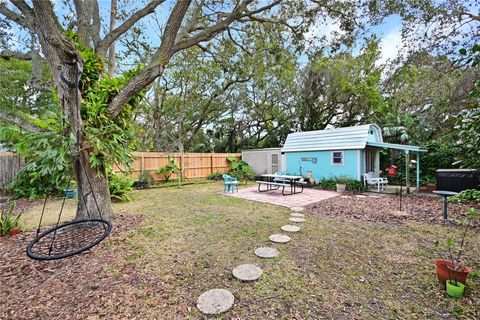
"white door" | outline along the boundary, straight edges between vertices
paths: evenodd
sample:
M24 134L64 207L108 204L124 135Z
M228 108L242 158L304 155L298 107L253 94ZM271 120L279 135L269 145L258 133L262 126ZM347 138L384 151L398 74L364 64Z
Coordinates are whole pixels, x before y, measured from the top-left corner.
M278 153L272 153L271 156L271 167L272 173L278 172L279 170L279 157Z

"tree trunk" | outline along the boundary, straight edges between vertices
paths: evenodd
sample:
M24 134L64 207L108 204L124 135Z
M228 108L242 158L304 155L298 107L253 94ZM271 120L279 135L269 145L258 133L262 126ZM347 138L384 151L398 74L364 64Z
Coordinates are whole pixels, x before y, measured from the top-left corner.
M82 150L74 162L74 170L77 183L78 195L78 203L77 207L76 220L96 218L97 219L101 218L109 220L113 217L113 211L111 205L111 201L107 177L104 169L99 170L90 166L88 151Z

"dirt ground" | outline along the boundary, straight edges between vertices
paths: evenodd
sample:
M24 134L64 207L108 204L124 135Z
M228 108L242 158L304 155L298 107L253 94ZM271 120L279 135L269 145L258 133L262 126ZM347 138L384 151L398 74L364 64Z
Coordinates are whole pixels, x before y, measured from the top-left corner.
M431 224L438 224L448 226L458 225L460 220L465 219L465 213L468 209L473 207L480 210L480 204L468 204L448 203L448 222L443 217L443 198L431 195L413 194L402 197L402 212L400 212L400 197L397 195L387 195L371 193L366 193L369 195L349 193L350 194L325 200L307 207L307 212L323 216L342 217L357 219L365 221L378 222L401 225L408 221L416 221ZM480 226L480 221L473 222L473 226L477 228Z

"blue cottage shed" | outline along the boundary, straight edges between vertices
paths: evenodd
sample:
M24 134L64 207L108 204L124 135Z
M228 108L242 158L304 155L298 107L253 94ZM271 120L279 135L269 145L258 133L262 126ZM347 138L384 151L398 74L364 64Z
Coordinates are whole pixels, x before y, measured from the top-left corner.
M286 168L289 173L304 175L311 171L315 180L337 176L346 176L361 181L362 175L368 172L380 173L380 150L384 148L401 150L407 153L416 153L416 167L417 189L419 185L419 176L420 152L427 151L418 146L384 143L381 129L376 123L358 126L303 132L297 132L289 134L281 151L285 158Z

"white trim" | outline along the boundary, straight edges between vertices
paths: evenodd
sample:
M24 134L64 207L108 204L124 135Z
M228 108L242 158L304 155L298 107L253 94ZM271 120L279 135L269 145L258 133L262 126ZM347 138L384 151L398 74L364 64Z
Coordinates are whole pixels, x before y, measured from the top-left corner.
M344 166L344 151L342 150L333 150L335 151L331 151L331 165L334 166ZM341 154L341 163L334 163L333 159L334 157L334 153L338 153L339 151Z
M361 181L361 160L360 162L361 156L361 151L359 148L357 151L357 180L360 181Z

